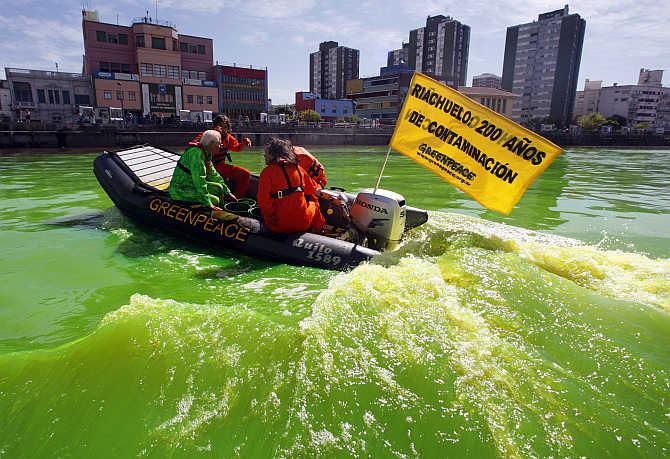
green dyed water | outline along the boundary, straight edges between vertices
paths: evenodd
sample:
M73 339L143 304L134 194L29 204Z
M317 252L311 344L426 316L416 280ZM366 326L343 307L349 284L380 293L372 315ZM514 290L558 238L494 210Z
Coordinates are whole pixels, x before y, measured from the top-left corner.
M404 194L409 204L433 210L429 224L412 232L402 248L345 274L264 262L237 253L219 254L135 226L116 212L91 173L92 155L0 156L0 457L347 457L527 457L657 457L670 455L670 160L670 151L574 150L557 159L507 218L493 214L404 157L392 155L382 186ZM327 168L331 183L354 189L372 185L382 159L382 148L313 149ZM238 163L257 170L261 155L241 154ZM79 219L55 225L45 223L75 214ZM86 219L80 215L101 211L105 215Z

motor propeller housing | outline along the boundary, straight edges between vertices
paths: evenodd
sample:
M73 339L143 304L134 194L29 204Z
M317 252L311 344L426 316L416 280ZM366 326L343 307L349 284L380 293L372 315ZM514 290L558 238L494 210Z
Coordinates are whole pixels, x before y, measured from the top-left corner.
M364 189L357 196L352 205L350 213L354 225L368 237L368 247L378 250L391 250L398 246L404 231L406 215L405 198L401 195L391 191L380 189Z

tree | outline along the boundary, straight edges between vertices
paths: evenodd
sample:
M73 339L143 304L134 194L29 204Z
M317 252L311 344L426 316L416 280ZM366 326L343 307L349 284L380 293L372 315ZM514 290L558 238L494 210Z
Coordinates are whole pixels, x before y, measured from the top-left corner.
M347 122L354 123L358 123L360 122L360 118L359 116L354 114L346 118L345 118Z
M300 112L299 117L301 120L309 122L317 122L321 121L321 115L317 112L313 110L312 111L311 109Z
M604 116L596 112L594 112L589 114L578 117L577 123L583 130L588 131L593 131L597 130L605 123L606 119Z
M635 124L634 128L638 130L642 130L643 131L648 130L651 126L649 122L640 122L636 124Z
M627 124L627 119L622 116L618 115L615 114L607 118L606 122L603 124L608 125L609 125L617 127L626 126Z

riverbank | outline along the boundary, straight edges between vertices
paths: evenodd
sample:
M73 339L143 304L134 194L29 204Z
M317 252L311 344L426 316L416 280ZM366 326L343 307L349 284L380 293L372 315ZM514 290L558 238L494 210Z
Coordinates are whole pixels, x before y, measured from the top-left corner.
M119 148L140 144L169 145L184 145L202 130L195 127L185 128L153 126L149 129L119 129L115 127L106 127L102 129L93 127L77 130L22 130L0 131L0 153L25 149L32 151L54 149L73 149L83 151L93 151ZM249 137L255 145L263 145L272 137L276 136L290 140L297 145L322 146L377 146L388 145L393 132L393 127L370 128L355 126L340 127L334 126L255 125L237 126L234 132L237 137ZM617 135L541 133L547 138L562 147L650 148L670 148L670 135Z

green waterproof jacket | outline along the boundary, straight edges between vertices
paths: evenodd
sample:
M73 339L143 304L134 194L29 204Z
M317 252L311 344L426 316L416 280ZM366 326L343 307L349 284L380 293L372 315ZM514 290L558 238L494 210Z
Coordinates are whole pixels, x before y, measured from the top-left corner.
M191 146L185 150L180 159L178 164L173 173L169 188L169 194L172 199L180 201L195 202L208 207L212 207L212 202L210 198L211 190L208 190L207 182L212 182L218 184L222 187L223 195L230 192L223 179L211 163L211 154L199 146Z

